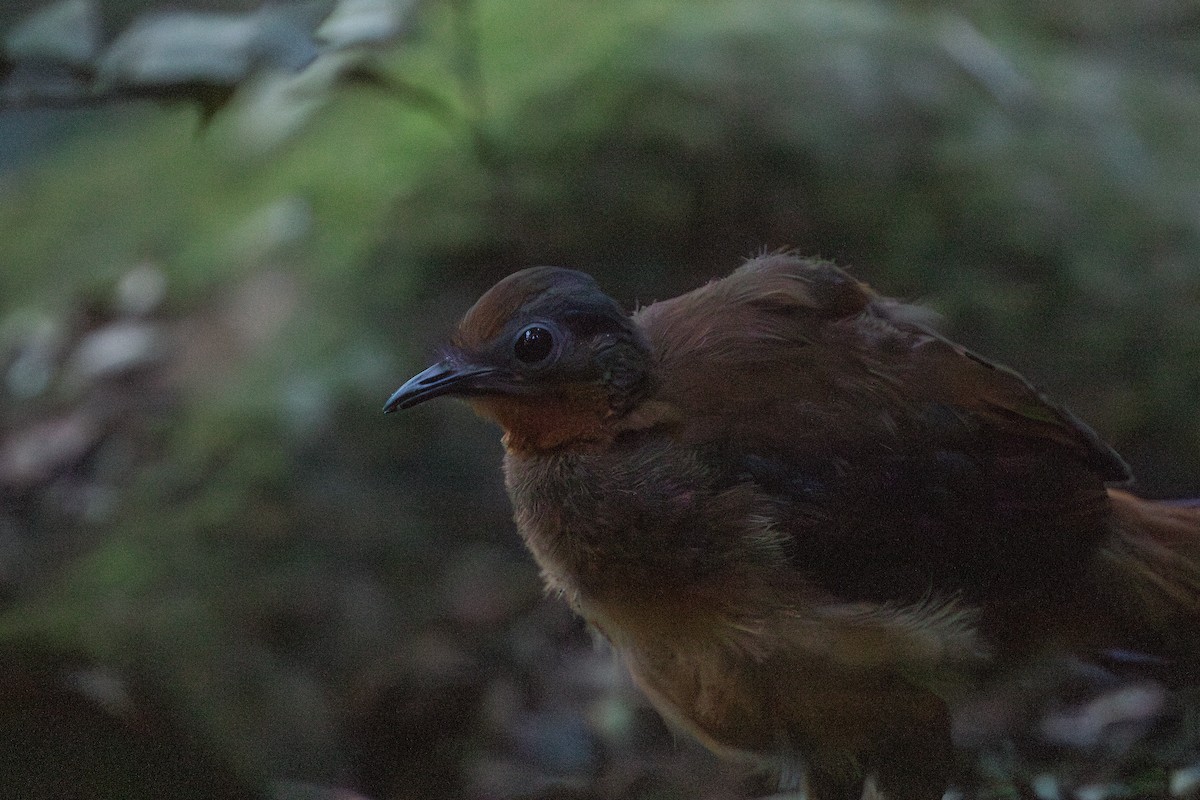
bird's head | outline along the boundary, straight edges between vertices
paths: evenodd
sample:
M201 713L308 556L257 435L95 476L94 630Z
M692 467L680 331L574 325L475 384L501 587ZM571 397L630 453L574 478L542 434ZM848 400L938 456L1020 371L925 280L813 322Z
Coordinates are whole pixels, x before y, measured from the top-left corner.
M499 423L505 430L509 449L543 451L566 445L611 439L614 423L633 409L652 389L652 358L645 340L630 316L585 273L553 267L534 267L508 276L483 295L461 320L441 360L404 383L387 401L385 412L409 408L434 397L448 395L466 398L478 413Z

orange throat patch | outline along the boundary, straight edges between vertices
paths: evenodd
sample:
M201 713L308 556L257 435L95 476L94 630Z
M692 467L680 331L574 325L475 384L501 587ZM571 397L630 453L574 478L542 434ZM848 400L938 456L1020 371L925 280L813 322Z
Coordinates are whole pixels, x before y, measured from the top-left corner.
M595 445L610 442L614 435L610 422L613 416L605 401L596 393L580 393L553 396L540 395L522 396L489 396L469 398L468 401L477 414L500 425L504 431L504 445L510 452L525 453L545 452L575 445Z

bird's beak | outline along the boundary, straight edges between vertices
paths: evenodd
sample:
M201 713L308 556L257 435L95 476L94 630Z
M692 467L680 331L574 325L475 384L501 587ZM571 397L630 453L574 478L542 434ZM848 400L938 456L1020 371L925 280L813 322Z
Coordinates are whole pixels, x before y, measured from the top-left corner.
M384 414L400 409L407 409L434 397L450 394L471 394L490 388L488 378L498 374L496 368L457 363L451 359L445 359L424 370L407 381L390 397L384 407Z

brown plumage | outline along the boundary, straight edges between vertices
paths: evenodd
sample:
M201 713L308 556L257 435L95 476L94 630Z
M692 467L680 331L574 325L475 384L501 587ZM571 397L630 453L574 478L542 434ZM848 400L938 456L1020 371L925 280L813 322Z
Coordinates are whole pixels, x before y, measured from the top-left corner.
M949 712L984 679L1043 657L1102 658L1109 651L1135 651L1160 658L1179 681L1193 678L1200 660L1200 510L1147 502L1106 485L1128 482L1127 466L1093 431L1016 375L933 333L912 308L879 296L831 264L776 255L753 260L726 278L627 315L583 273L541 266L511 275L483 296L463 319L442 361L409 381L388 401L388 411L444 394L460 395L505 429L505 472L517 524L547 583L614 644L641 688L663 715L721 754L749 759L801 777L816 800L858 796L866 779L897 800L941 797L952 772Z

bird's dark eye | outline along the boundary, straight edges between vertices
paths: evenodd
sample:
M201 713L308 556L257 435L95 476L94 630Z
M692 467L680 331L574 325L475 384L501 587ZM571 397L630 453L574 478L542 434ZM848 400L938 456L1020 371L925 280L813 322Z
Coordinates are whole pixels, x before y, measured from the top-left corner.
M531 365L537 364L545 360L552 352L554 345L554 339L551 331L545 327L537 325L532 325L519 332L514 347L514 354L517 359L526 364Z

